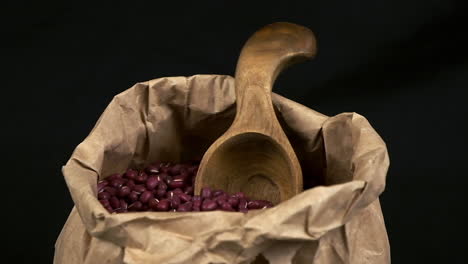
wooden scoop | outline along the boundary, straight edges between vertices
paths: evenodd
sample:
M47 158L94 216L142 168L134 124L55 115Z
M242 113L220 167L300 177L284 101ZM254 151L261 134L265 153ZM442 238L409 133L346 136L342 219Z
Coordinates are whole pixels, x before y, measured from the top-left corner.
M295 24L282 22L268 25L264 27L251 36L242 49L236 69L235 80L237 110L235 118L230 128L219 138L213 143L204 155L200 165L195 184L195 194L200 194L201 188L206 186L216 189L221 189L230 193L242 191L250 198L269 200L275 204L288 199L302 191L302 174L299 162L289 142L276 117L271 98L272 85L281 70L296 62L311 58L315 55L316 47L315 37L309 29Z

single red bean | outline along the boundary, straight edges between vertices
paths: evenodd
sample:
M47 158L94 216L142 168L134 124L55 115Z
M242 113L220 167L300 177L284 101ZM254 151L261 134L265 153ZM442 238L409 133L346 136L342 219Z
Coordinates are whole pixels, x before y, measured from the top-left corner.
M132 169L128 169L125 174L125 177L131 180L134 180L138 175L138 171Z
M212 211L217 209L218 207L217 203L214 201L210 199L206 199L202 202L201 209L203 211Z
M212 193L211 188L207 187L203 187L201 191L201 197L206 199L210 199L212 197Z
M187 212L192 211L192 206L193 206L191 202L186 202L188 203L181 204L177 209L178 212Z
M140 185L135 185L135 188L134 186L133 191L139 193L143 193L145 190L146 192L146 190L145 186L138 184Z
M128 195L128 199L132 202L134 202L138 200L139 198L139 193L134 191L133 191Z
M181 201L184 202L188 202L192 200L192 196L189 195L184 193L179 193L181 194L177 194Z
M145 191L140 195L140 199L139 200L143 203L147 203L152 197L153 199L153 193L150 191Z
M108 199L101 199L103 200L99 200L101 204L105 207L110 206L110 204Z
M127 210L128 206L128 204L124 199L120 199L120 208L123 209Z
M148 205L151 209L156 210L157 206L157 205L159 202L159 200L155 198L153 198L148 201Z
M118 179L114 179L110 181L110 186L111 186L115 188L120 188L124 183L123 179L121 178L116 178Z
M103 190L113 196L116 195L117 191L117 189L113 187L107 186L103 188Z
M117 194L120 197L124 197L128 196L131 192L131 189L127 186L122 186L119 190Z
M109 201L110 204L113 209L121 208L120 207L120 200L116 197L114 196L110 198Z
M158 166L152 165L150 165L145 169L146 173L151 174L158 174L160 171Z
M164 197L166 194L166 190L162 189L156 189L155 196L160 199Z
M159 182L158 177L154 176L150 176L150 178L149 176L146 182L146 186L148 190L149 189L150 190L155 189Z
M140 201L137 201L133 203L128 206L128 210L131 211L138 211L142 209L143 205Z
M215 199L222 200L228 201L226 200L230 197L229 196L228 194L223 192L222 194L217 196Z
M99 181L97 185L98 192L100 192L104 190L102 189L110 183L106 180L101 180L103 181Z
M169 187L174 189L175 188L184 188L186 185L183 180L179 179L173 179L169 181L168 180L168 185Z
M214 201L216 201L218 205L220 205L227 202L227 198L223 196L219 196L215 198Z
M101 200L106 200L110 199L111 195L112 194L108 194L110 193L103 191L105 192L100 192L98 195L98 199Z
M155 209L157 211L168 211L170 208L170 201L166 199L162 199L164 200L160 200Z
M143 183L147 180L148 176L144 171L140 171L138 175L135 178L135 182L139 183Z
M227 202L234 208L236 208L237 207L239 203L239 199L237 197L233 196L232 196L228 198Z
M227 202L223 202L220 206L220 209L224 211L234 211L234 210L231 205Z
M201 201L202 200L201 196L197 195L195 195L192 197L192 201Z

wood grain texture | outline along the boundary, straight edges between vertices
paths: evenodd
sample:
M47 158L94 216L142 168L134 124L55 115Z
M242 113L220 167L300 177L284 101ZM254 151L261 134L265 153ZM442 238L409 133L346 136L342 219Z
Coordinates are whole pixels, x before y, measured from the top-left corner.
M243 47L238 62L235 75L236 89L236 104L237 110L235 118L230 128L212 144L203 157L195 184L195 193L199 194L202 187L206 186L231 192L244 191L250 198L270 200L275 204L290 198L302 191L302 174L299 162L289 142L276 117L271 98L272 87L279 73L285 68L297 62L314 57L316 50L315 37L309 29L292 23L278 22L266 26L253 34Z

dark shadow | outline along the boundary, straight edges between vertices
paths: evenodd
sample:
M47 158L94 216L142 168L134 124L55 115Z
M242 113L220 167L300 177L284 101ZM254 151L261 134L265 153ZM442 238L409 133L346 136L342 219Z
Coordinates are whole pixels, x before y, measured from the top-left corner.
M468 21L468 17L463 9L458 9L457 12L445 17L439 17L424 25L413 35L396 43L378 47L373 53L377 55L366 63L360 65L354 70L344 72L320 86L310 90L302 100L306 102L311 102L313 98L319 97L320 101L335 100L338 93L343 96L361 94L366 95L383 93L397 89L402 89L404 83L406 85L426 80L430 81L438 72L456 67L468 61L468 40L465 26ZM422 89L424 86L418 85Z

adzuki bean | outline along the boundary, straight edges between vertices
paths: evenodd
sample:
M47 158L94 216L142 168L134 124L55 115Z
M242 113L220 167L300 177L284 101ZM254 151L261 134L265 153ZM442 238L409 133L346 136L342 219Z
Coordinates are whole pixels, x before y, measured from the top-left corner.
M113 196L116 195L117 191L117 189L113 187L107 186L103 188L104 191L109 193L109 194Z
M170 204L169 200L165 199L164 200L160 200L159 203L157 203L155 210L158 211L168 211L170 208Z
M130 169L129 168L125 174L125 176L127 179L134 180L138 174L138 171Z
M140 202L142 202L144 204L148 203L149 200L153 198L153 193L150 191L144 191L140 196Z
M137 211L141 210L141 209L143 205L140 201L137 201L133 203L129 206L128 205L128 210L131 211Z
M121 208L120 207L120 200L115 196L114 196L110 198L109 201L110 204L113 209Z
M210 199L206 199L202 202L201 209L203 211L212 211L218 208L218 206L216 202Z
M145 191L146 191L146 190L145 186L141 185L135 185L133 189L133 191L141 194L142 193Z
M120 197L124 197L128 196L131 192L131 191L130 187L126 186L122 186L119 190L118 192L118 196Z
M132 191L128 196L128 200L131 202L137 201L139 198L139 193L138 193L134 191Z
M159 182L158 177L154 176L152 176L147 179L146 184L147 189L151 190L155 188L157 187L155 186L157 186Z
M155 192L155 196L158 198L163 198L166 194L166 190L162 189L157 189Z
M148 177L148 176L144 171L140 171L140 173L135 177L135 181L139 183L143 183L146 182L146 181Z

